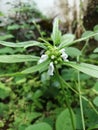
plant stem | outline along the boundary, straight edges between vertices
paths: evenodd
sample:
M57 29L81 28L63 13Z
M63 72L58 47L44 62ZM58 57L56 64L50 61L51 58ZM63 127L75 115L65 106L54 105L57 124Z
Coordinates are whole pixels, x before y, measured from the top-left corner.
M83 54L85 50L88 45L89 39L87 39L86 42L83 47L81 51Z
M90 101L85 97L81 94L81 98L83 99L87 102L88 102L91 107L98 116L98 111L97 110L94 106L91 101ZM76 94L79 96L79 92L72 88L73 87L69 85L71 84L69 84L65 81L62 79L64 85L66 86Z
M41 37L43 38L43 35L40 29L40 25L39 27L35 21L33 21L33 23L38 31Z
M65 90L63 84L64 86L63 81L58 71L58 69L56 69L55 73L56 71L56 77L57 77L59 82L61 86L61 88L65 98L66 104L68 108L70 114L72 125L73 130L75 130L74 121L72 111L67 97L66 94ZM66 89L68 90L67 87Z
M82 98L81 91L80 78L80 72L78 70L78 86L79 96L80 108L81 114L82 124L83 130L85 130L85 125L84 116L83 109ZM79 57L77 59L79 62Z

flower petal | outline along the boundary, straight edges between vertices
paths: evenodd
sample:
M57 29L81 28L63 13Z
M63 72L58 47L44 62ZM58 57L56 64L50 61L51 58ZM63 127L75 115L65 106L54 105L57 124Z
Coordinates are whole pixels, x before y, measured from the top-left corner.
M62 57L64 61L68 61L68 58L67 60L68 56L66 53L64 53L60 56Z
M48 75L53 76L54 68L53 62L50 62L48 71Z
M59 51L59 52L64 53L65 53L65 49L64 48Z
M67 60L68 56L65 52L65 49L61 49L60 52L62 53L61 56L64 61L68 61L68 58Z
M39 65L41 63L48 59L48 55L43 54L38 62Z

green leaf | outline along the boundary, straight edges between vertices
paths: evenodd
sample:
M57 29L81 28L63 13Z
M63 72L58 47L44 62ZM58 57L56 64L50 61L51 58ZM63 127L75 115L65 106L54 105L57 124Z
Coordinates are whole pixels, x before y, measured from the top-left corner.
M30 55L0 55L0 62L3 63L15 63L20 62L33 61L38 61L39 59L39 57Z
M15 49L10 47L4 47L0 49L0 54L12 54L19 53L23 53L24 50L20 48Z
M36 124L28 126L25 130L52 130L51 126L46 123L38 123L40 124Z
M0 117L3 117L6 111L7 113L9 110L9 108L7 104L0 102Z
M97 47L94 51L94 53L98 53L98 49Z
M69 48L65 48L65 52L70 56L72 57L76 57L81 55L81 51L79 49L72 47L67 47Z
M27 126L28 125L23 124L21 125L19 125L18 130L25 130Z
M26 113L21 113L21 111L17 114L21 116L17 116L15 120L18 120L23 121L25 117L28 121L29 122L35 121L33 120L42 116L41 115L43 114L32 111L32 112L27 111Z
M14 52L14 50L12 48L8 47L2 47L4 48L0 48L0 54L4 54L8 53L9 54L13 54Z
M97 94L98 92L98 82L96 82L93 88L93 89Z
M98 40L98 35L94 36L94 38L97 42Z
M54 21L53 26L53 31L51 37L53 41L54 44L56 45L60 44L61 40L61 31L59 29L59 21L57 17Z
M96 124L96 125L89 128L86 130L92 130L98 128L98 124Z
M95 33L92 31L86 31L82 34L81 38L84 38L89 36Z
M94 32L97 32L98 33L98 26L97 24L94 28ZM98 40L98 34L95 36L94 37L94 38L97 42Z
M85 63L81 63L71 62L68 62L64 63L64 64L72 67L80 71L93 77L98 78L98 66Z
M14 37L14 36L10 34L8 35L0 36L0 39L1 41L9 39Z
M61 113L58 117L56 121L56 130L73 130L71 121L70 114L68 109L67 109L62 112ZM73 112L74 122L75 124L75 116Z
M24 70L25 71L20 72L23 74L27 74L32 73L39 71L43 71L47 69L50 61L48 60L47 60L43 62L34 66Z
M59 46L60 49L66 46L66 44L73 42L73 41L75 38L76 37L72 34L66 34L62 36L60 45Z
M65 44L64 47L69 46L74 44L79 43L82 41L84 41L97 35L98 35L98 32L96 32L92 34L90 33L89 35L85 35L85 36L72 42L68 43Z
M8 30L16 30L20 28L20 25L16 24L12 25L9 25L7 29Z
M46 49L46 46L45 48L44 43L36 42L32 43L34 42L30 43L24 46L24 48L33 47L31 46L36 46Z
M5 86L4 84L0 82L0 97L1 99L5 99L6 97L10 95L11 89L10 88Z
M94 31L98 31L98 25L97 25L95 26L94 27Z
M42 43L35 41L29 41L17 43L8 42L2 41L0 41L0 44L4 46L13 47L25 47L26 48L30 46L37 46L45 49L46 47L45 48L44 43Z
M98 96L94 98L93 102L98 108Z

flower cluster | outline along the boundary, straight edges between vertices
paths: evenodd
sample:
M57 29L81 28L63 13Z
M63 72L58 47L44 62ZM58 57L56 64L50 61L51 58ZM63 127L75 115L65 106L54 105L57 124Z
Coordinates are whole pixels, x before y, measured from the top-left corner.
M51 61L49 65L48 71L48 75L52 76L54 73L55 66L54 68L54 66L61 63L63 59L63 61L68 61L67 57L68 59L68 56L65 51L65 49L58 50L58 48L56 47L51 46L51 48L49 45L48 51L45 52L45 54L43 54L38 62L38 64L39 64L47 60L48 59Z

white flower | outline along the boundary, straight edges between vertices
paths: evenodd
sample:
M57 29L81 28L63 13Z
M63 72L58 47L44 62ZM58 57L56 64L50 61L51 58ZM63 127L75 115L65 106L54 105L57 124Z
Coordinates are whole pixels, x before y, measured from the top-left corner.
M41 63L48 59L48 55L43 54L38 62L39 65Z
M52 54L51 59L54 59L56 57L53 55Z
M53 76L54 68L53 62L50 62L48 71L48 75Z
M65 49L61 49L60 52L62 53L61 56L64 61L68 61L68 58L67 60L68 56L65 52Z
M65 52L65 49L64 48L60 50L61 53Z
M62 57L58 57L59 56L54 53L55 54L51 54L51 53L50 51L51 56L50 54L48 58L48 55L44 54L41 56L38 62L38 64L39 64L45 61L46 61L49 57L51 61L52 60L49 65L48 70L48 72L47 72L49 76L53 76L54 75L54 71L55 67L54 69L54 64L58 64L59 62L58 58L62 59L61 58L65 61L68 61L67 57L68 59L68 56L65 51L65 49L61 49L59 52L60 52L60 56ZM59 54L58 52L56 53Z

